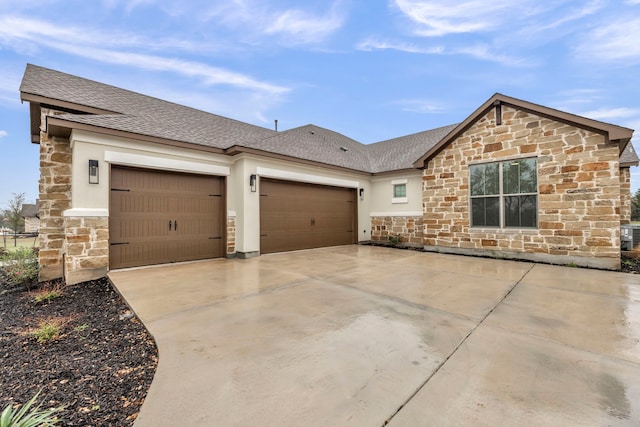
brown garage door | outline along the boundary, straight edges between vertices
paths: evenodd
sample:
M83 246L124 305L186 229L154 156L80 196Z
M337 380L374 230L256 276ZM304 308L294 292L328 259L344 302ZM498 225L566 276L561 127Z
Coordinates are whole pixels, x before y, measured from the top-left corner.
M174 173L153 170L137 169L113 166L111 170L110 214L110 269L220 257L224 255L224 178L211 176Z
M260 253L269 253L357 243L357 228L356 217L357 207L355 189L271 180L262 178L260 184Z

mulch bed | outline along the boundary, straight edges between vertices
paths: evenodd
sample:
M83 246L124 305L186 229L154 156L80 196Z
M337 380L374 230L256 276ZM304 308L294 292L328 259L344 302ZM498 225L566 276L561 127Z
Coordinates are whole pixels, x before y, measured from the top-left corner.
M41 389L39 400L44 408L66 406L59 414L62 426L128 426L132 425L143 403L157 367L157 349L153 340L139 320L132 314L106 278L100 279L62 288L62 296L40 304L34 301L35 293L56 283L45 283L30 292L23 288L9 287L0 270L0 411L9 405L24 404ZM60 335L40 344L32 333L44 319L57 319L63 322Z
M132 314L106 278L65 287L61 284L45 283L32 290L10 286L0 270L0 411L8 405L24 404L41 389L39 400L45 408L65 406L59 414L62 426L131 426L140 410L156 370L158 358L157 349L153 340L136 316ZM60 336L40 344L31 332L45 319L64 320ZM622 252L622 271L640 275L640 252ZM57 285L62 287L62 296L43 303L34 302L35 293Z
M640 251L635 251L622 252L621 257L621 271L628 273L636 274L640 274Z

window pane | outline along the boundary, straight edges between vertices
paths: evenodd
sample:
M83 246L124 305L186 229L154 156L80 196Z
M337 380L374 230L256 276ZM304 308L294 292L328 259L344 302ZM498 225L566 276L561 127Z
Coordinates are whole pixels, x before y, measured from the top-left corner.
M472 199L472 226L476 226L480 227L482 226L497 227L499 224L499 198L495 197L481 197Z
M406 197L406 184L395 184L393 187L394 193L393 197L396 198L401 198Z
M471 194L472 196L481 195L493 195L498 194L499 189L499 185L498 163L491 163L493 164L474 165L470 166L470 182Z
M508 196L504 198L504 205L505 227L537 227L537 196L531 195L524 196Z
M509 196L504 198L504 205L505 227L520 227L520 203L519 196Z
M525 196L520 196L521 227L537 227L537 196L533 195L529 195Z
M522 159L505 162L502 162L503 172L503 194L535 193L537 184L537 174L536 159Z
M480 195L484 195L484 165L471 165L470 168L470 187L472 196Z
M520 160L520 193L537 193L537 162L535 158L527 159Z
M485 220L485 208L484 210L485 202L485 198L472 198L472 221L471 226L484 226Z
M508 161L502 163L503 171L503 194L515 194L519 193L520 162L516 160L514 161Z
M498 197L485 198L486 202L486 225L493 227L498 227L500 223L499 201ZM496 167L497 170L497 164ZM497 176L496 179L497 182Z
M499 163L493 163L485 165L485 195L495 195L499 194Z

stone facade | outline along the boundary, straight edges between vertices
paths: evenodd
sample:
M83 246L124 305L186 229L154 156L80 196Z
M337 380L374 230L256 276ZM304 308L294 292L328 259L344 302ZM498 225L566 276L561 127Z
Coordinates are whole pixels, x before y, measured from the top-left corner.
M227 256L234 255L236 251L235 247L236 225L236 216L227 216L227 234L226 238L227 246Z
M620 264L621 181L619 163L619 148L617 144L607 144L603 135L502 105L502 125L496 125L495 108L479 118L469 128L429 160L423 175L423 197L425 249L457 253L480 254L604 268L618 269ZM469 164L537 157L538 201L538 229L480 228L470 227Z
M630 168L620 168L620 196L621 200L620 213L620 224L631 224L631 175Z
M108 217L65 217L65 263L66 281L69 285L106 276L109 264L109 233L108 228L109 224Z
M390 237L397 236L400 238L400 243L423 245L423 218L420 216L373 216L371 219L371 239L374 241L388 241Z
M71 162L72 158L69 140L64 138L50 137L44 132L46 115L58 114L57 111L42 108L40 142L39 210L40 219L39 242L40 281L50 280L63 277L64 272L63 259L65 236L63 212L71 207Z

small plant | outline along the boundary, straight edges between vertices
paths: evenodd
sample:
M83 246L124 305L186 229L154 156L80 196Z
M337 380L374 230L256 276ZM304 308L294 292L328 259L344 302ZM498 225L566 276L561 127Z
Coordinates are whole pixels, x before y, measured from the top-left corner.
M32 294L35 302L38 303L45 303L49 302L54 299L61 297L63 295L61 287L58 285L52 285L54 286L44 288L33 292Z
M5 408L0 416L0 427L48 427L55 426L62 421L55 414L65 407L61 407L41 410L41 403L34 407L34 405L41 391L37 391L39 392L16 412L11 403Z
M4 256L3 255L4 269L8 279L16 285L27 285L33 282L37 279L39 271L38 257L30 248L19 248L19 249Z
M74 331L78 332L82 332L88 329L89 325L85 323L85 324L80 325L75 327L74 330Z
M42 344L48 341L55 339L59 337L62 330L63 321L59 319L54 319L52 318L41 321L36 329L32 331L32 335L36 338L38 342Z
M570 262L572 263L567 264L568 267L577 268L577 264L574 262Z
M401 236L399 235L389 235L388 238L388 240L392 246L395 246L399 244L401 240Z

